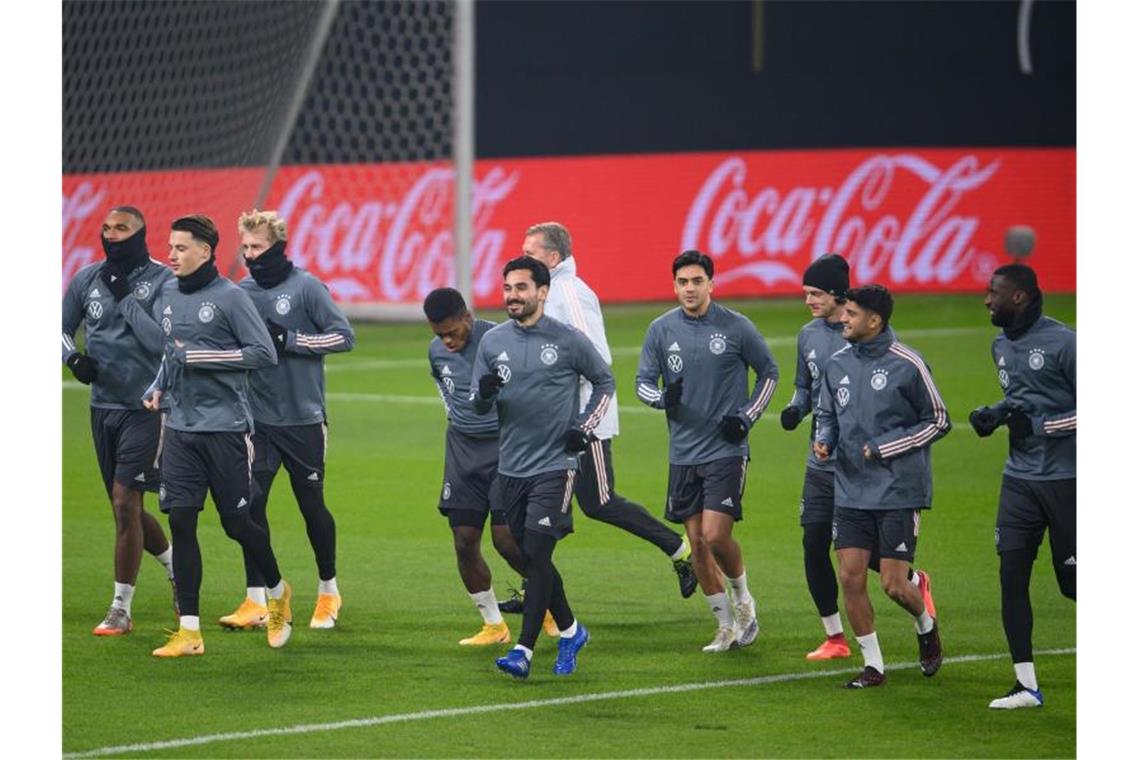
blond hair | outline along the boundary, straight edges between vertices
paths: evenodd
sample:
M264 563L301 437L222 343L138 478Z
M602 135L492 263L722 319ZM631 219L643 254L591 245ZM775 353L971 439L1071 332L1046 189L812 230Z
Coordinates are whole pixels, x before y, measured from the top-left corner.
M246 232L254 232L265 227L271 244L287 240L287 230L285 220L278 216L276 210L268 210L262 211L255 209L242 214L239 219L238 226L239 234Z

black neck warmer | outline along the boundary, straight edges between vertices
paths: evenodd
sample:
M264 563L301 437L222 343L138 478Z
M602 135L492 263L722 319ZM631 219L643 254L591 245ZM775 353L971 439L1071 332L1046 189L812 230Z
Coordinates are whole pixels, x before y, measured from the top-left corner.
M102 245L107 261L107 265L120 274L124 276L146 263L150 257L146 245L146 229L144 225L128 238L112 242L101 236Z
M1015 340L1025 334L1041 317L1043 309L1043 295L1039 289L1031 297L1029 302L1024 310L1015 316L1011 324L1003 329L1007 339Z
M215 280L219 275L213 256L200 267L192 273L184 277L178 277L177 280L179 291L184 294L189 294L201 289Z
M245 258L246 265L251 275L260 287L268 289L277 286L287 278L295 265L285 256L286 241L278 241L255 259Z

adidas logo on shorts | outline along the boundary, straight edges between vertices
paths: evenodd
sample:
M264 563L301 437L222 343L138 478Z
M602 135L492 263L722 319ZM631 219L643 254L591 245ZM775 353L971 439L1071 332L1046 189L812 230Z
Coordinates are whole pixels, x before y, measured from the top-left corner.
M549 517L542 517L538 522L539 525L551 528L552 524Z

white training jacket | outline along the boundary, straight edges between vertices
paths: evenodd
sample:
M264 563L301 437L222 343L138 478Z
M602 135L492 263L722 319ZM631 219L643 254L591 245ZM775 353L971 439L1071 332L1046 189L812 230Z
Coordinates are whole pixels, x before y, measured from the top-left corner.
M607 364L612 367L612 357L606 338L604 324L599 301L595 293L576 273L576 261L571 257L564 260L551 271L551 285L544 309L544 314L575 327L586 335ZM612 438L619 433L616 391L602 420L593 432L601 440ZM592 393L592 385L584 377L580 379L580 398L579 411L583 410Z

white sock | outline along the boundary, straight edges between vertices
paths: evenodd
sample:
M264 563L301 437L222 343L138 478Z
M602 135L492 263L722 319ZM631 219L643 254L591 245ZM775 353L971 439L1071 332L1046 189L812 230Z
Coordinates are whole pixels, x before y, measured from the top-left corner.
M528 662L532 660L533 651L527 647L517 644L513 648L513 649L522 651L524 654Z
M1039 690L1035 672L1034 662L1030 662L1018 663L1014 664L1015 673L1018 681L1021 685L1035 691Z
M754 600L748 589L747 582L746 573L742 571L741 575L737 578L725 577L731 587L734 598L737 603Z
M934 619L930 617L927 611L924 609L920 616L915 619L915 628L918 634L925 634L930 632L934 626Z
M319 580L318 587L318 594L330 594L339 596L339 591L337 585L335 576L328 580Z
M115 608L123 609L129 616L131 612L131 603L133 598L134 586L132 585L115 582L114 587L114 594L111 606Z
M705 595L705 599L716 619L720 628L729 628L733 626L733 620L732 611L725 591L720 593L711 595Z
M173 579L174 573L172 559L173 555L172 546L168 546L168 548L163 552L154 556L156 560L160 562L166 570L169 579Z
M576 618L571 625L567 629L560 631L560 636L563 638L572 638L577 634L578 630L578 624Z
M283 597L285 586L284 580L282 578L276 586L267 589L268 597L275 600L280 599Z
M865 665L874 668L880 673L885 673L885 668L876 633L873 631L865 636L856 636L856 639L862 651Z
M180 617L180 627L187 630L198 631L200 628L200 620L199 616L193 616L185 615Z
M247 587L247 597L251 600L264 607L267 604L266 591L265 587Z
M469 594L477 609L481 615L485 624L492 625L497 625L503 622L493 590L489 589L488 590Z
M686 536L682 536L682 541L679 547L671 556L671 560L678 560L682 558L690 552L690 547Z
M827 636L835 636L843 633L843 628L841 618L838 612L831 615L821 618Z
M908 578L908 581L917 588L920 584L919 571L914 569Z

